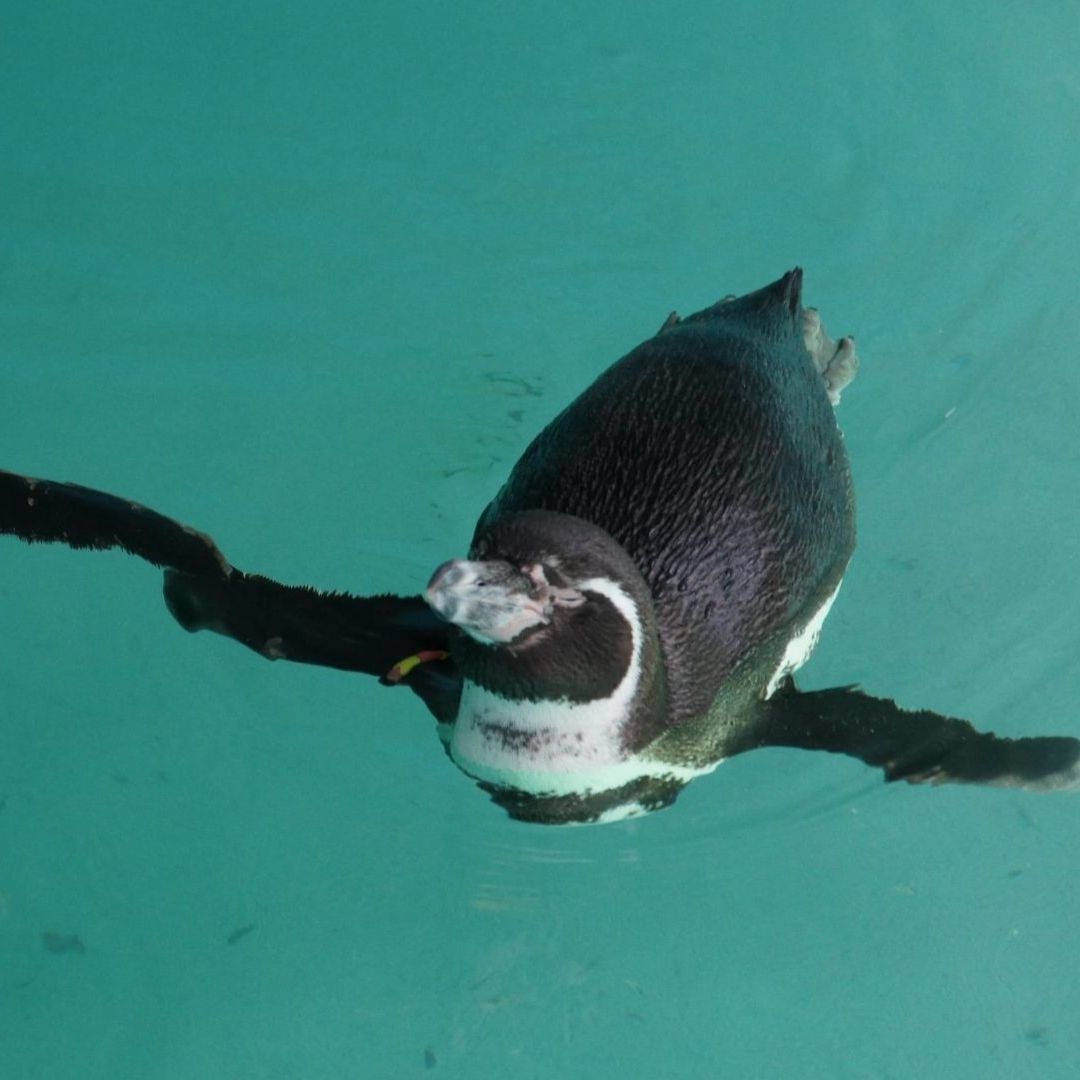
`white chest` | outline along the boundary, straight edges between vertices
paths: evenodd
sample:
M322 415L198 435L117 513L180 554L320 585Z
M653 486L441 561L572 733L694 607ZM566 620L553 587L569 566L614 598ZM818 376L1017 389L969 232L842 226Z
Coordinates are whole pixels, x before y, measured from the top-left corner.
M630 626L632 638L631 659L622 678L609 696L581 703L564 700L512 701L466 680L450 741L450 753L457 764L475 778L539 794L564 794L609 788L612 778L627 773L630 780L642 770L623 749L622 736L642 679L642 634L639 615L632 600L618 584L598 577L578 585L583 592L601 592L621 611Z

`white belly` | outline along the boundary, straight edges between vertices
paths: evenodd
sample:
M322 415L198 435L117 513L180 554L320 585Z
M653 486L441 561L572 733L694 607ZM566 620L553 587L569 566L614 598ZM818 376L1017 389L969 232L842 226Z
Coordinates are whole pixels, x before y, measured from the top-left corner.
M625 754L620 744L625 711L613 707L613 698L585 704L562 702L510 702L466 681L458 717L448 734L450 754L458 767L477 780L538 795L591 795L614 789L646 777L669 777L683 783L714 770L719 761L700 767L681 766L644 755ZM631 816L635 811L623 808L617 816Z
M816 645L826 618L840 589L841 581L833 592L807 622L803 628L794 635L787 645L778 667L768 682L765 693L766 699L770 698L777 690L783 678L797 670L809 659Z

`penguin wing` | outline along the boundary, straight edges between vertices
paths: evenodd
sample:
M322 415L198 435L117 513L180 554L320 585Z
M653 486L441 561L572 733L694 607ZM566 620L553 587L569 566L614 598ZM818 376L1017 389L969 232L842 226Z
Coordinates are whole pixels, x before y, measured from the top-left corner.
M843 753L884 769L886 781L904 780L910 783L963 783L1050 791L1080 786L1080 741L1067 737L1032 737L1009 739L978 731L967 721L924 710L904 711L892 700L873 697L852 686L800 693L789 676L766 704L762 727L755 729L744 749L765 746L783 746Z
M233 638L270 659L284 659L378 675L385 684L404 683L417 693L440 721L452 721L461 683L448 654L448 629L419 596L358 597L286 585L233 568L208 536L137 503L78 485L37 479L0 471L0 534L10 534L29 542L60 542L74 548L120 548L165 570L164 600L177 621L187 630L209 629Z

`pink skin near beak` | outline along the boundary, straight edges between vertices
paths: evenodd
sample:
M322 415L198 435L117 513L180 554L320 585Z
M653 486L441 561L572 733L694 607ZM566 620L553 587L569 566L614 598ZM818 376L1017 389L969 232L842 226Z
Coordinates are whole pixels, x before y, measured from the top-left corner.
M577 590L553 587L547 582L543 567L537 563L519 569L508 562L453 560L439 567L432 576L425 594L429 606L441 617L458 626L476 640L485 644L508 644L530 629L550 623L555 606L576 606L585 600Z

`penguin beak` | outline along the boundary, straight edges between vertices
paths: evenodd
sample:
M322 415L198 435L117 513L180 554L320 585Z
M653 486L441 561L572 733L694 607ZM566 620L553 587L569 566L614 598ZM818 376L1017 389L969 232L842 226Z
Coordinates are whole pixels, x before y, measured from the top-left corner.
M443 619L456 625L480 643L491 645L508 644L529 630L550 624L555 606L575 606L585 600L576 590L551 588L538 564L521 570L504 560L479 561L451 560L438 567L428 583L425 598L432 610Z

